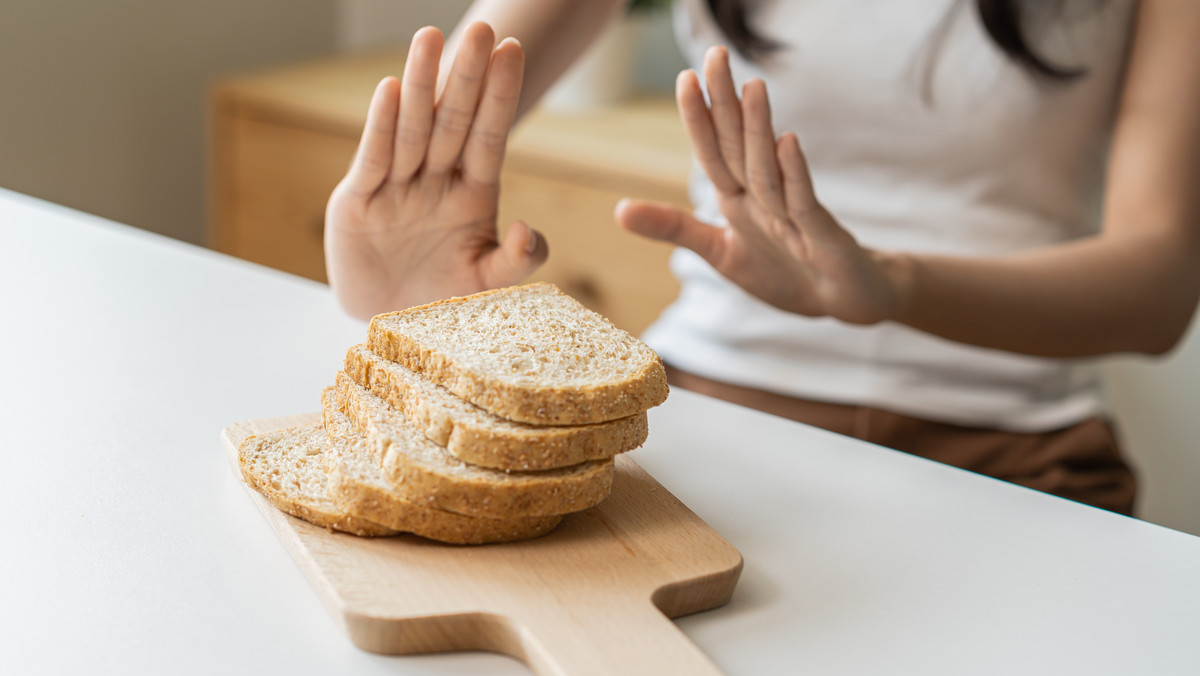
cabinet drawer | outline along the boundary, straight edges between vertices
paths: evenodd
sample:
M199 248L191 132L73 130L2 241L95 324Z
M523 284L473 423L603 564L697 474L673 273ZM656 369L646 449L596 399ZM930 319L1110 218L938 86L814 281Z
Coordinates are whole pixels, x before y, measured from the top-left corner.
M319 281L325 281L323 246L324 210L330 193L344 174L355 151L356 141L348 138L236 115L226 119L222 127L224 157L217 159L226 174L218 184L218 245L227 253Z
M519 218L545 235L550 251L548 262L530 279L552 282L589 307L609 318L615 325L636 334L646 328L677 295L679 287L666 265L672 247L627 233L616 225L612 212L619 199L634 195L629 191L595 187L512 170L503 174L499 222L505 227ZM675 195L649 195L655 199L678 200Z

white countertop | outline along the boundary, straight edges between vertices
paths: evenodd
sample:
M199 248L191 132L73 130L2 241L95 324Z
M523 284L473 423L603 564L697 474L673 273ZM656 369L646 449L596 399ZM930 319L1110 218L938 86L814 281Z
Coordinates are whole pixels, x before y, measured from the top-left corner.
M0 672L12 673L528 674L518 662L491 654L385 658L360 651L340 632L228 466L217 435L234 421L315 411L348 346L363 340L365 324L343 317L324 286L1 190L0 449L2 460L0 579ZM633 457L742 552L746 567L730 605L678 621L685 633L728 674L1200 674L1200 538L1096 510L678 390L650 416L651 438Z

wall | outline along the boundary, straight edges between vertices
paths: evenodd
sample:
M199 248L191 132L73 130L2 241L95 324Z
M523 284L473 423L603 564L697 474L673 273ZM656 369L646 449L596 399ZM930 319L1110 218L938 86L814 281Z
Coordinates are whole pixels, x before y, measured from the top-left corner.
M352 51L387 45L405 45L415 31L425 25L435 25L445 33L449 33L470 4L471 0L340 0L338 4L339 24L337 37L339 48L343 51Z
M1119 425L1119 433L1139 468L1142 497L1139 503L1139 515L1147 520L1200 536L1200 330L1194 321L1192 328L1180 347L1165 358L1156 359L1125 357L1109 360L1105 371L1110 397Z
M0 155L0 186L193 242L204 240L205 95L208 82L222 74L329 54L335 50L337 9L334 0L211 0L185 3L150 0L55 0L51 2L6 2L0 26Z
M452 30L465 10L471 4L470 0L446 0L397 2L393 0L341 0L338 43L342 51L351 51L387 45L405 44L416 30L425 25L435 25L447 34ZM671 94L675 77L685 66L673 39L668 12L656 12L651 15L648 28L639 44L636 72L636 86L638 90Z

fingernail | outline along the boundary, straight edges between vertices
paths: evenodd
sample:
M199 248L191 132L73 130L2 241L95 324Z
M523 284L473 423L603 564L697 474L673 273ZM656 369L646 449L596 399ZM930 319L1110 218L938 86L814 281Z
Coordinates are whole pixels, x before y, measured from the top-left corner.
M530 255L535 254L538 244L539 236L536 230L530 228L529 231L530 235L525 248L525 252Z

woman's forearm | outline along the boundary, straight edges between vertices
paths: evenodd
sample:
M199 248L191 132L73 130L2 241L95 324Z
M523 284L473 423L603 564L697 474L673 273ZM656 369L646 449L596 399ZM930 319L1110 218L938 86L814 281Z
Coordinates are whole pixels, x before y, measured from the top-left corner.
M629 0L475 0L448 40L443 59L442 73L447 73L456 52L462 29L476 21L482 21L492 26L498 39L514 37L520 41L526 55L526 68L517 117L527 112L562 74L620 15Z
M1200 296L1200 158L1200 64L1194 53L1200 34L1200 3L1146 0L1140 4L1108 162L1103 235L1019 255L983 260L896 256L892 261L902 297L897 320L952 340L1031 354L1069 357L1128 351L1160 353L1171 348L1185 331Z
M884 256L900 291L895 320L913 327L958 342L1033 355L1056 357L1082 357L1118 352L1162 353L1175 345L1185 331L1200 296L1200 245L1191 238L1150 235L1138 238L1097 237L1003 258L976 259L912 255Z

